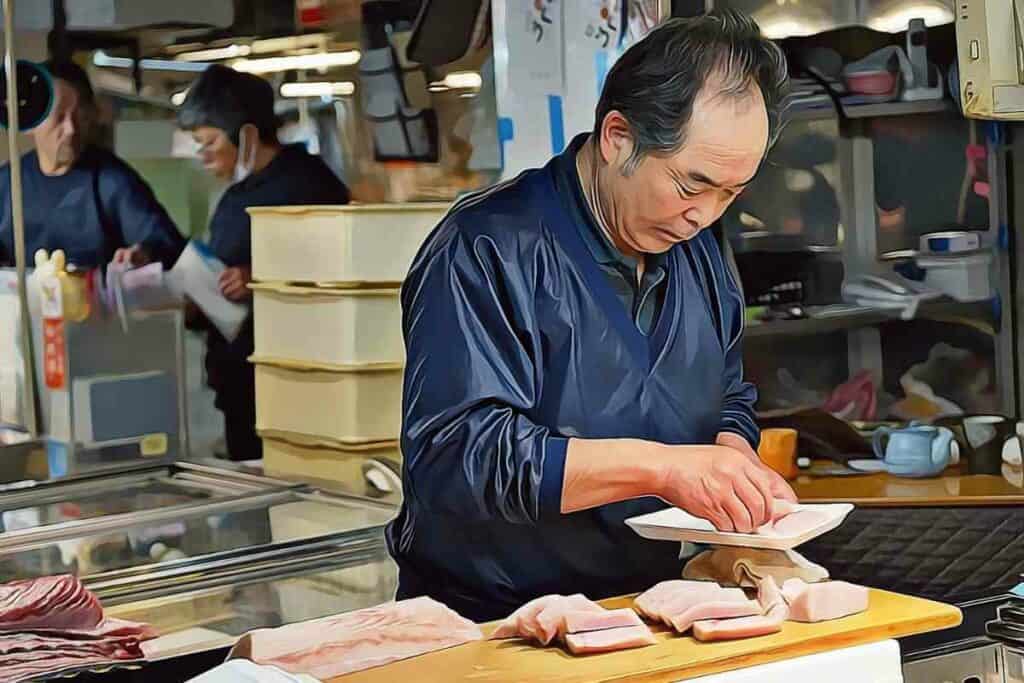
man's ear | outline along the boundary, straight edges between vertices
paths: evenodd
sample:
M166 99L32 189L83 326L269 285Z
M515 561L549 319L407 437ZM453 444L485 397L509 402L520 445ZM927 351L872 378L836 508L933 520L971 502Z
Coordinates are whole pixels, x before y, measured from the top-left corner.
M604 163L619 169L624 168L628 160L632 157L635 146L635 141L631 127L625 117L618 110L612 110L606 114L601 124L598 143L599 150Z

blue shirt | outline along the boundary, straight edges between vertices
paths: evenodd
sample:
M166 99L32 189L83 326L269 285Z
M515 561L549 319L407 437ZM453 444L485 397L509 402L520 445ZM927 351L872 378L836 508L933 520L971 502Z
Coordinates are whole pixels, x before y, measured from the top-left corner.
M458 202L422 247L401 290L407 359L403 391L403 505L387 532L389 548L399 567L399 597L427 594L474 620L497 619L541 594L582 592L595 599L645 588L680 574L679 544L644 540L625 526L624 519L666 507L656 498L635 499L570 514L560 514L566 448L569 438L641 438L669 444L711 444L720 431L733 431L755 444L759 434L754 418L755 389L742 378L743 303L712 234L706 231L665 252L665 300L649 334L643 334L592 254L556 177L575 161L571 150L541 168Z
M72 168L63 175L47 176L41 171L37 154L33 150L22 157L22 181L26 252L29 265L34 264L34 253L41 248L51 252L63 248L68 262L84 269L106 265L118 248L140 244L148 248L155 260L162 261L166 269L173 266L185 243L173 222L148 185L131 167L108 151L94 147L87 147ZM13 265L15 256L11 220L10 165L6 163L0 170L0 265Z

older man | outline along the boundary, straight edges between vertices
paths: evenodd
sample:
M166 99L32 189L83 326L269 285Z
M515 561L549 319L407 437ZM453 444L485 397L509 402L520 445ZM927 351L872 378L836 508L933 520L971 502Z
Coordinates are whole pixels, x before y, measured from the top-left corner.
M129 166L110 152L88 144L88 129L95 105L93 91L84 70L72 63L49 63L47 67L53 79L54 101L48 117L30 133L35 149L22 157L22 179L26 248L30 258L37 249L65 250L68 262L86 268L104 265L113 259L140 265L153 260L162 261L166 267L172 266L184 246L184 240L146 182ZM14 260L13 232L11 226L10 166L6 165L0 171L0 265L11 265Z
M389 547L400 568L399 597L428 594L475 620L497 618L540 594L582 592L593 598L639 590L680 573L679 545L640 539L623 521L673 504L710 520L720 529L748 531L769 520L774 499L794 497L786 482L760 464L754 449L760 436L752 414L756 390L742 378L743 301L708 228L754 177L778 128L781 94L786 82L785 58L751 20L731 11L665 23L626 52L607 76L592 133L581 135L546 166L460 202L431 235L412 268L402 293L407 347L403 431L405 503L388 531Z

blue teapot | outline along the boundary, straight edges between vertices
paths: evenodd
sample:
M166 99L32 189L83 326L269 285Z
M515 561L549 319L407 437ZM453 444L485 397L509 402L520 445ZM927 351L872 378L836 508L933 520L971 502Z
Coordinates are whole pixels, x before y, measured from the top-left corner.
M896 429L882 426L876 430L872 439L872 444L875 455L884 461L885 469L892 474L905 477L930 477L939 475L951 462L954 435L952 431L946 428L912 423L908 427Z

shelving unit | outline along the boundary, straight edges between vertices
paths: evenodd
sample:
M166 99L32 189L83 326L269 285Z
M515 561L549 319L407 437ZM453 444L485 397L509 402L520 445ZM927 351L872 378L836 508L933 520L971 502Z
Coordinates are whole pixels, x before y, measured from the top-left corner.
M748 322L745 329L745 338L758 338L787 335L793 336L823 334L872 326L882 323L901 320L898 310L881 309L850 304L837 304L824 306L805 307L806 318ZM998 334L998 322L993 301L962 303L949 298L921 303L914 319L968 324L993 336Z
M841 224L845 227L845 239L841 249L841 257L847 277L858 274L890 275L894 257L904 258L912 254L881 254L878 245L878 230L875 197L875 155L870 123L875 118L959 113L952 99L845 105L841 117L830 99L824 96L792 107L786 114L786 121L809 121L838 120L837 156L841 181L838 188ZM994 362L1000 410L1009 415L1021 414L1016 390L1018 375L1024 378L1024 369L1017 368L1014 339L1022 325L1014 311L1014 283L1011 277L1009 254L996 237L1002 231L1008 230L1006 151L999 135L985 137L988 149L989 207L989 244L996 244L993 277L995 299L973 303L961 303L948 298L923 302L909 324L916 320L938 321L968 326L992 338L995 352ZM902 322L899 311L844 304L804 307L807 318L747 322L745 336L755 343L774 337L799 337L842 332L846 334L847 371L850 377L862 370L871 370L880 386L883 363L880 324Z
M904 102L899 101L870 104L860 104L844 105L843 112L847 119L859 119L950 112L955 111L955 105L951 100L945 99ZM803 121L819 120L836 117L837 113L830 99L823 97L821 106L812 106L800 105L790 108L786 113L786 120Z

